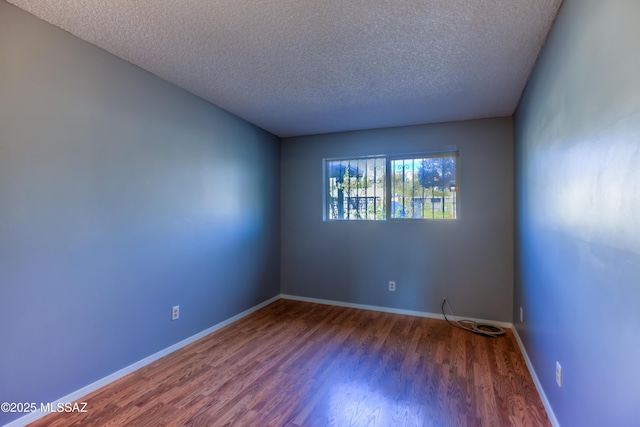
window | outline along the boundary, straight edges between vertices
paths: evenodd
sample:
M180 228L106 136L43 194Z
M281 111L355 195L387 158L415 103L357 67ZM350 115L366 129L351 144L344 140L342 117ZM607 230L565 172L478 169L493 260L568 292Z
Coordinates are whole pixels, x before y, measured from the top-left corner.
M381 157L366 158L326 161L326 172L328 193L326 207L327 207L326 218L330 220L385 220L386 186L385 172L386 168L386 159Z
M456 197L457 155L448 154L444 156L423 156L416 158L404 158L396 160L391 160L392 177L391 182L391 218L456 219Z
M325 160L325 220L379 220L404 218L411 219L457 219L457 153L442 154L409 156L388 158L384 157L369 157L346 159Z

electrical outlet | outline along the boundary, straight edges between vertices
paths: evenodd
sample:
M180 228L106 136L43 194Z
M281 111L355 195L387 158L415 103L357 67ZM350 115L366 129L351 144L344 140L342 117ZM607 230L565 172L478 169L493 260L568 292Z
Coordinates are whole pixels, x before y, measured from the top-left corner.
M389 291L395 291L396 289L396 282L394 281L389 281Z
M523 309L524 308L520 307L520 323L523 323Z
M180 316L179 310L179 306L173 306L172 308L171 315L171 319L172 321L180 319L179 318L179 314Z
M555 375L556 379L556 384L557 382L558 387L562 387L562 366L556 360L556 371Z

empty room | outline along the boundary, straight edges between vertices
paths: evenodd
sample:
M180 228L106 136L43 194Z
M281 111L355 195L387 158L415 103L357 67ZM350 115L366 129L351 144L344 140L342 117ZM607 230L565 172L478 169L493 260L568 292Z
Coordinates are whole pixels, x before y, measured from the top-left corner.
M640 0L518 0L300 1L0 0L0 426L533 426L640 426L640 42Z

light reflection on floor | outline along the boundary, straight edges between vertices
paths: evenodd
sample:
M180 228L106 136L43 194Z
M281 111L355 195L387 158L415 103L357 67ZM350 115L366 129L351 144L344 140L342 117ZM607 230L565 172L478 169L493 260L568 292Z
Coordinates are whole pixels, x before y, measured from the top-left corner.
M422 426L425 422L425 409L423 405L403 400L394 399L377 390L372 390L364 386L360 387L356 384L337 384L332 387L329 394L328 411L327 417L328 425L337 426Z

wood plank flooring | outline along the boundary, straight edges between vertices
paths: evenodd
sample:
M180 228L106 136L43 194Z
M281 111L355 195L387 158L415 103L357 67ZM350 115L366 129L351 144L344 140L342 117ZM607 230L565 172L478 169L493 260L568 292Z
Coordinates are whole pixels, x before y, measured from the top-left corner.
M487 338L457 329L439 320L285 300L278 301L80 399L88 403L87 413L51 414L35 422L30 426L323 426L492 426L550 426L545 410L511 331L499 338Z

